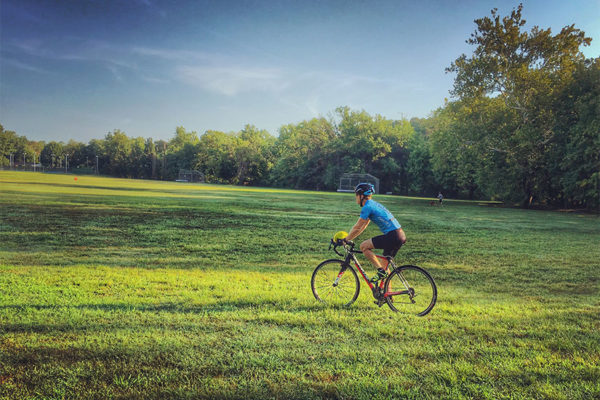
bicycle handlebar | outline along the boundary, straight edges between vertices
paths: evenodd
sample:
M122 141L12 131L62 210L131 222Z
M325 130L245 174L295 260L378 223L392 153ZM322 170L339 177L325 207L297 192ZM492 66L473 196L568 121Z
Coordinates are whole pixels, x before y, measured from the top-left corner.
M348 240L348 241L340 239L337 243L332 240L334 239L331 239L329 248L330 250L333 245L333 249L335 253L342 257L345 255L338 252L337 247L342 246L348 251L353 251L354 249L355 243L352 241ZM350 248L349 249L345 246L349 246Z

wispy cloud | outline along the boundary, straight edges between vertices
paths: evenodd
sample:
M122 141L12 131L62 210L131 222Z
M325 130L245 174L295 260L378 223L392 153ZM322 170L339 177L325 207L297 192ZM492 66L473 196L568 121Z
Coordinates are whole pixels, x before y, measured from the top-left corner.
M320 116L338 106L360 104L364 99L364 94L371 92L376 88L392 88L398 86L399 82L395 80L383 79L366 75L354 74L342 71L324 70L314 70L295 73L288 73L290 80L289 85L291 89L283 93L279 99L282 103L293 107L304 112L308 111L314 117Z
M312 116L316 117L316 116L320 115L320 111L319 106L320 97L318 96L310 96L304 103L304 105L308 110Z
M116 66L109 64L106 67L112 74L114 78L118 81L122 82L123 80L123 76L120 70Z
M360 85L391 84L396 82L394 81L386 79L376 78L371 76L354 74L341 71L314 70L299 74L297 79L300 81L310 81L317 82L321 85L325 85L330 90L334 88L345 88Z
M176 69L177 77L185 83L194 85L209 91L229 96L232 96L242 92L255 91L278 92L286 88L289 83L285 80L281 70L273 68L262 68L252 67L248 68L236 67L194 66L181 66Z
M161 8L160 8L153 2L149 0L135 0L135 2L155 12L159 15L164 18L167 14L166 11Z
M47 49L43 47L42 41L37 39L23 39L19 40L13 40L8 42L6 49L25 54L38 57L46 57L50 54Z
M171 82L170 80L147 76L143 75L141 78L145 81L151 83L166 84Z
M153 57L162 59L167 60L209 60L214 59L215 55L207 53L197 51L183 50L178 50L158 48L140 47L133 47L131 51L135 54L143 56Z
M46 74L50 74L50 71L41 68L16 60L8 58L4 58L3 61L5 64L10 65L19 69L26 70L26 71L39 73Z
M133 71L138 69L137 64L131 58L126 48L122 46L114 45L101 41L93 40L86 40L70 37L59 43L51 43L38 39L22 40L14 40L8 43L8 52L19 56L23 55L40 59L90 63L102 66L108 70L116 80L123 81L126 70ZM40 72L44 69L27 64L21 63L18 66L14 60L13 65L32 71Z

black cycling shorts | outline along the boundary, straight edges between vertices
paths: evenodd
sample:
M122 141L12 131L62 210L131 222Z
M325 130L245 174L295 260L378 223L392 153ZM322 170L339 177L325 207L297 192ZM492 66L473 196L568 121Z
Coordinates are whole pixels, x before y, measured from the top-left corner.
M374 237L371 239L375 249L383 249L383 256L389 256L394 257L403 244L400 233L400 229L396 229L396 230L389 232L386 234Z

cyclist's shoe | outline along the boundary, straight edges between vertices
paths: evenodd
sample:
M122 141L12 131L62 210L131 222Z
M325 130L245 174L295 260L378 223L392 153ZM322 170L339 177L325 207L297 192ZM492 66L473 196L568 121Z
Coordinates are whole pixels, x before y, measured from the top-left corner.
M380 280L387 278L388 275L384 268L379 268L376 275L372 278L370 280L371 283L375 283L379 281Z

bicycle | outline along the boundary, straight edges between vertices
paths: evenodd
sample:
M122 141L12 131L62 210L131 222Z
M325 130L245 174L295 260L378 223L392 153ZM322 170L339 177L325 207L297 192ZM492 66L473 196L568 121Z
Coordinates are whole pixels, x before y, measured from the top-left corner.
M311 277L311 288L314 296L320 302L348 307L357 299L360 291L360 283L357 273L351 264L351 260L370 288L379 308L385 303L395 312L405 312L422 316L428 314L433 308L437 299L437 289L434 279L425 269L412 265L397 266L392 257L376 255L379 259L387 261L387 269L391 268L391 273L382 279L373 278L369 279L355 255L364 253L354 249L355 244L351 241L335 243L332 239L329 250L333 244L333 251L345 260L333 259L325 260L316 267ZM341 246L345 251L345 256L336 249ZM398 287L402 290L393 290Z

